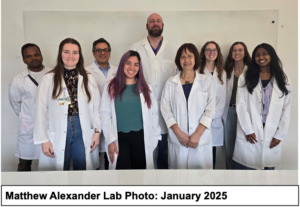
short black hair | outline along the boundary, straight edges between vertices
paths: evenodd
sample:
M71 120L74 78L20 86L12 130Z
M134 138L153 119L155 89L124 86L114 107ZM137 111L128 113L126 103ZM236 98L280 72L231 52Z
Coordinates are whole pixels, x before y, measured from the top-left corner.
M195 64L193 69L196 70L199 68L200 62L200 56L198 51L195 45L191 43L187 43L183 44L178 50L175 58L175 63L179 70L180 71L182 71L182 68L180 64L180 58L182 54L182 52L187 50L192 53L194 54L195 60Z
M95 53L95 48L98 43L106 43L108 47L109 51L111 51L111 48L109 42L103 38L100 38L96 40L93 42L93 45L92 52Z
M37 47L41 55L42 55L40 48L35 44L31 43L26 43L28 44L23 45L21 49L22 56L24 59L24 53L23 55L24 50L28 48L29 47Z

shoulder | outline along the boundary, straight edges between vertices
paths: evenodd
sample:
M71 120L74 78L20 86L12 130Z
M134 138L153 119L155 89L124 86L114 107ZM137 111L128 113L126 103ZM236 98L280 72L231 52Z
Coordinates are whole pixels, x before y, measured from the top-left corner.
M145 39L141 40L132 44L131 46L131 50L132 48L133 50L139 48L141 45L142 47L142 44L144 40Z
M86 70L90 72L91 69L93 68L94 64L93 62L92 64L85 67L85 71Z

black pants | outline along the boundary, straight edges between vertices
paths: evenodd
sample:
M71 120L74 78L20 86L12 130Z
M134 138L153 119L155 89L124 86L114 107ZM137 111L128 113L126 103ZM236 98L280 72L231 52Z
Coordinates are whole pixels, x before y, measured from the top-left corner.
M144 137L144 133L142 128L140 131L134 132L136 131L131 131L128 133L119 132L118 134L119 150L119 155L117 160L116 169L146 169L146 158L145 154Z
M215 147L213 147L213 169L215 169L216 159L216 152L217 148Z
M32 160L27 160L19 158L19 162L17 171L31 171Z

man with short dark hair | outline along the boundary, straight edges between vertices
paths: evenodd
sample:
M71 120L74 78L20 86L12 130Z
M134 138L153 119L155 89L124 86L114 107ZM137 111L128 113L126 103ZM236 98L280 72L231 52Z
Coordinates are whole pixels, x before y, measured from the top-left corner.
M100 93L101 97L104 89L104 85L112 79L116 74L117 68L109 63L109 59L111 54L111 48L110 43L103 38L101 38L93 42L93 47L92 49L93 55L95 59L91 65L86 67L86 70L92 74L95 79L97 83L99 88ZM104 169L102 168L108 169L108 160L107 156L105 152L105 141L103 133L101 131L99 148L100 156L100 169Z
M17 146L15 156L19 157L18 171L31 171L32 160L39 159L39 154L41 150L41 145L34 145L33 138L33 129L35 109L35 99L38 86L41 81L44 74L50 70L43 66L43 58L40 49L37 45L30 43L23 45L21 50L23 61L27 66L27 69L15 76L12 80L9 87L9 100L10 104L15 112L19 118L19 128Z
M174 61L178 47L171 43L162 36L164 25L162 18L159 14L153 13L148 17L146 27L148 31L148 36L142 40L132 45L131 49L140 53L141 59L144 74L146 81L150 83L153 88L159 107L163 88L167 80L172 76L176 75L176 66ZM162 140L158 141L158 146L157 169L168 169L168 147L167 136L168 130L160 111L159 112L160 125L162 132Z

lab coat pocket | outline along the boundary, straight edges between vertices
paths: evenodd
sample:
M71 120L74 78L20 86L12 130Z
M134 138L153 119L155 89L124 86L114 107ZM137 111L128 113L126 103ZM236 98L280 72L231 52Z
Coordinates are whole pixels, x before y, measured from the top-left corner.
M211 131L207 129L205 129L205 130L200 138L199 145L199 146L208 144L210 142L211 136Z
M55 149L55 132L50 132L52 131L47 130L47 134L50 142L51 142L53 149Z
M174 61L172 60L162 60L162 69L164 72L168 72L168 73L173 71L174 67Z
M24 143L31 144L29 143L33 143L33 120L24 118L23 117L19 117L19 140Z
M270 104L269 113L268 115L267 120L268 125L274 127L278 127L278 126L282 112L283 108L283 102L282 100L282 104L280 100L280 102L273 102L275 103L271 102ZM282 97L281 99L283 99Z

